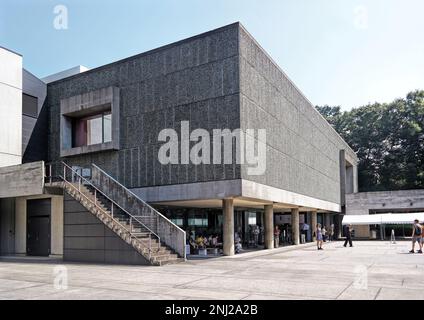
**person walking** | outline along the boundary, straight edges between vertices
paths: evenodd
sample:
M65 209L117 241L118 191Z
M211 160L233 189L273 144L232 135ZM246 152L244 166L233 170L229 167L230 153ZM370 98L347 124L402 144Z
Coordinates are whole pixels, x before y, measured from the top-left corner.
M422 241L423 239L423 232L422 228L424 228L419 224L419 220L417 219L414 220L412 235L412 247L411 251L408 252L413 253L415 253L415 243L418 242L419 248L420 249L416 252L418 253L422 253L422 249L423 245Z
M323 237L322 233L321 224L318 223L316 226L315 235L316 233L317 249L319 250L323 250L322 246L323 242Z
M335 230L334 232L335 227L334 229L334 224L332 224L330 225L329 236L329 240L330 242L334 240L334 236Z
M352 232L353 230L352 225L349 225L345 227L345 233L346 239L344 245L345 248L347 245L348 242L349 244L350 245L348 246L353 247L352 240Z
M302 233L305 237L305 241L310 241L309 238L309 225L305 222L304 224L303 222L302 229Z
M324 225L321 230L322 235L324 243L325 242L327 241L327 231Z
M274 247L277 248L279 247L280 231L280 230L279 226L275 226L274 235Z

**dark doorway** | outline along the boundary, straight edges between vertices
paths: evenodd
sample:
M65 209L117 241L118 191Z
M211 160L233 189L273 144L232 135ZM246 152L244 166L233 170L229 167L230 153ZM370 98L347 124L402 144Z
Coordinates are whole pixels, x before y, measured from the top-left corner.
M50 253L50 247L51 231L50 225L51 199L39 199L35 200L27 200L27 254L33 256L48 256Z

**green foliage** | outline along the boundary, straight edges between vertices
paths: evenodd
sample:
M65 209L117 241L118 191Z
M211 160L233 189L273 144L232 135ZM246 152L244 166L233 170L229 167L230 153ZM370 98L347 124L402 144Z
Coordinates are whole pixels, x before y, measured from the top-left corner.
M322 114L335 129L357 153L359 160L358 170L359 186L360 191L398 190L403 189L424 189L424 91L417 90L408 94L405 99L399 99L387 104L375 103L353 109L349 111L342 112L340 107L322 106L317 106L317 110Z

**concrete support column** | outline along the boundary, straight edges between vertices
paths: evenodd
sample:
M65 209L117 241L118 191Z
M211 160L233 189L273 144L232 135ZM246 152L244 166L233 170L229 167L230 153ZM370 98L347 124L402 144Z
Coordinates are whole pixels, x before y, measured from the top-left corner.
M343 230L342 221L343 215L339 214L338 213L335 217L335 236L334 234L335 239L338 239L343 236Z
M293 243L296 245L298 245L300 241L299 218L299 209L297 208L295 209L291 209L291 217L292 231L292 235Z
M311 214L311 228L313 237L312 240L315 241L316 241L316 234L314 235L316 229L317 221L317 211L312 211Z
M234 210L233 199L231 198L229 199L223 199L223 251L224 255L230 256L235 254L234 239Z
M331 214L329 213L324 213L324 225L327 230L329 230L331 223Z
M265 236L265 248L268 249L273 249L274 247L274 218L273 205L265 205L264 208L264 218L265 230L264 228Z

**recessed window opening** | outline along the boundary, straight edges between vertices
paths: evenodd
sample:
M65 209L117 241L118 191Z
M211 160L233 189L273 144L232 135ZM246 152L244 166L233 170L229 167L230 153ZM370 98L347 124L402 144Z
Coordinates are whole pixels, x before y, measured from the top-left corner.
M76 118L72 120L72 147L77 147L93 145L100 144L112 141L112 116L110 111L80 118Z

